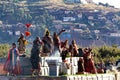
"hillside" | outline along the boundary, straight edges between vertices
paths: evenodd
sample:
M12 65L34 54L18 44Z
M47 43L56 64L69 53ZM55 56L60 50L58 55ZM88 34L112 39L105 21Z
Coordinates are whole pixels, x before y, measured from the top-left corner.
M41 14L40 12L43 10L58 10L62 9L71 10L77 11L75 10L82 10L81 12L93 11L95 10L100 11L104 11L108 13L111 12L119 12L120 10L120 9L115 8L107 5L108 6L104 5L106 6L101 5L97 5L93 3L84 4L80 3L64 3L64 0L14 0L12 1L8 0L4 1L6 0L1 0L0 3L0 22L1 20L4 24L6 22L11 24L13 23L17 23L22 21L25 22L23 21L27 22L29 18L30 22L32 18L33 20L32 15ZM11 19L13 20L8 20Z
M120 9L115 8L111 7L107 7L102 5L98 5L94 3L82 4L82 2L80 3L71 3L67 4L63 1L65 0L15 0L16 1L15 3L14 0L13 0L13 3L12 1L7 0L9 1L1 0L0 4L6 5L7 4L13 4L21 7L22 5L22 7L27 6L34 6L32 7L37 6L41 6L45 8L61 8L70 9L74 9L76 7L80 8L93 9L94 10L95 9L109 11L120 11Z
M38 35L43 35L45 29L48 28L53 34L53 31L58 31L63 28L67 30L67 33L62 35L62 39L65 39L66 37L71 39L71 38L75 37L74 39L78 40L79 39L88 40L92 39L93 40L97 38L98 37L102 38L106 42L109 44L114 40L114 36L111 36L112 35L117 35L115 34L112 33L116 33L120 32L120 9L114 8L114 6L110 6L109 4L103 4L101 3L98 5L92 2L86 3L88 4L83 4L82 2L74 3L66 3L65 0L22 0L1 0L0 3L0 27L1 32L0 33L5 35L0 35L0 41L5 40L9 41L7 37L11 38L11 35L8 36L9 32L14 32L18 30L22 31L21 32L25 31L23 29L19 28L17 24L19 23L23 24L30 23L36 26L35 27L34 29L31 28L32 37L34 37ZM116 41L114 41L115 44L120 44L120 42ZM100 33L96 35L96 30ZM9 24L11 27L8 28L7 24ZM116 40L118 39L119 34L116 34L118 35ZM107 39L111 41L108 43ZM5 30L8 34L4 34L5 33ZM4 26L2 25L6 25L6 27ZM80 43L80 41L77 42Z
M24 2L24 5L28 6L31 5L34 6L43 6L44 8L48 8L48 9L52 8L56 8L60 9L58 8L71 9L75 9L75 7L80 8L81 8L85 9L83 8L88 9L94 9L92 10L96 9L106 11L112 11L113 12L120 11L120 9L119 9L112 7L107 7L102 5L98 5L94 3L83 4L81 3L72 3L68 4L64 3L64 0L41 0L43 1L38 0L37 2L29 2L28 1L29 5L27 3L27 1L23 1L19 2L19 4L23 4Z

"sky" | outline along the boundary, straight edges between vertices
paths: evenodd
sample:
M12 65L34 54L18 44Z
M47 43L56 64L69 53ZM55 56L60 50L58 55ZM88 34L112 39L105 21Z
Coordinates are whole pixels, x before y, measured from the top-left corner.
M112 5L116 7L116 8L120 8L120 0L92 0L96 3L100 3L98 2L106 3L110 4L112 7Z

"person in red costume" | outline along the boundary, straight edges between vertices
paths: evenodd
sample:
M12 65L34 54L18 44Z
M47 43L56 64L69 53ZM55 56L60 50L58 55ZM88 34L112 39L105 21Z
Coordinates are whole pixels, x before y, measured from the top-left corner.
M20 74L21 72L21 70L19 60L19 52L17 48L16 49L16 44L14 43L12 43L12 48L9 50L7 59L4 65L3 71L4 70L8 72L8 75L12 75L15 76L16 74Z
M91 53L92 49L90 48L86 48L85 47L83 56L84 60L84 64L85 72L90 73L97 73L97 70L96 70L94 62L93 57Z

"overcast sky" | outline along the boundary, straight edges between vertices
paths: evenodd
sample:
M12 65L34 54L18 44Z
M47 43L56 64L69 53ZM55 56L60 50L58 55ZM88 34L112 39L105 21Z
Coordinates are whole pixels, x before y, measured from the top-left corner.
M120 0L92 0L96 3L100 2L104 3L107 3L116 7L116 8L120 8Z

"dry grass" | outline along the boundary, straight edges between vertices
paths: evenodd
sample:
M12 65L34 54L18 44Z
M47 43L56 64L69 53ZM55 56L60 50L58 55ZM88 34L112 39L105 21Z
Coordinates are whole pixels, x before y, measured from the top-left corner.
M106 7L101 5L91 4L85 4L81 7L89 9L91 9L95 10L93 9L100 10L111 12L116 12L120 11L120 9L118 9L110 7Z

